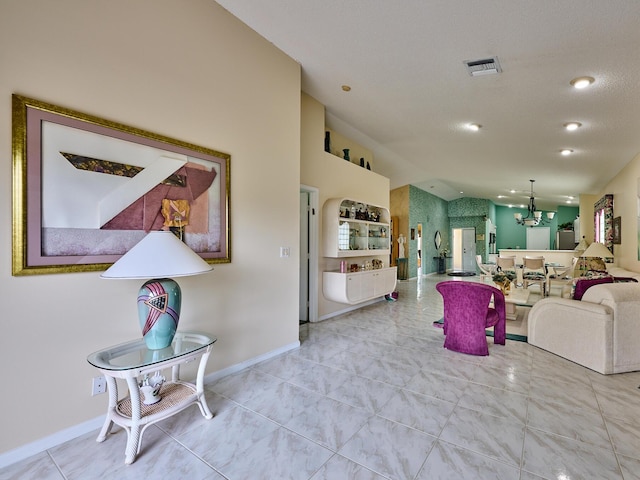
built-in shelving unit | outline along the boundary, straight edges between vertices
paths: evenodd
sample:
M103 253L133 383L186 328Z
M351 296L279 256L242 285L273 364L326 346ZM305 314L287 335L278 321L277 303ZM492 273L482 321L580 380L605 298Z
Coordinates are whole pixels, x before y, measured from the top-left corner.
M324 256L335 258L363 256L390 255L390 239L391 235L389 209L345 198L327 199L323 209L323 230Z
M323 293L326 298L340 303L351 304L356 304L377 298L395 291L396 281L396 267L389 267L380 269L350 273L330 272L323 272Z

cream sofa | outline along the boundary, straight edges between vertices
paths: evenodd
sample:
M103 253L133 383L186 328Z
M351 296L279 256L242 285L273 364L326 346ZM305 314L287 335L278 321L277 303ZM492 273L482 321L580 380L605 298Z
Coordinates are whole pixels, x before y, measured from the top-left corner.
M557 297L548 297L537 302L532 308L528 316L528 343L558 355L602 374L612 374L640 370L640 283L627 282L595 285L586 291L581 301ZM607 270L616 277L634 277L640 282L640 274L615 267Z

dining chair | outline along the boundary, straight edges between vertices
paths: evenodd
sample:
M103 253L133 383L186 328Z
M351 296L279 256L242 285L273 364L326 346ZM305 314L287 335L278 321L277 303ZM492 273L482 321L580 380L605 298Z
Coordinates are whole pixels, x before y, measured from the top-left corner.
M527 288L532 284L539 284L541 296L546 296L547 272L545 264L545 260L543 256L531 257L524 256L523 259L523 268L522 272L523 282L523 287Z
M497 269L497 264L486 264L482 263L482 255L476 255L476 262L478 267L480 271L480 278L483 283L487 277L492 280L493 276Z
M496 259L497 265L497 270L502 271L511 271L516 272L516 267L515 256L501 256Z
M547 292L550 296L552 286L555 284L561 286L560 295L563 298L567 292L570 294L573 278L575 266L578 260L578 257L573 257L571 265L567 266L555 266L553 265L549 267L549 271L547 277Z
M504 345L506 337L506 319L505 298L501 291L493 286L476 282L449 281L437 283L436 288L443 298L444 308L444 321L443 330L445 335L444 348L462 353L474 355L489 355L486 333L486 328L494 327L494 343ZM489 306L493 297L493 307Z

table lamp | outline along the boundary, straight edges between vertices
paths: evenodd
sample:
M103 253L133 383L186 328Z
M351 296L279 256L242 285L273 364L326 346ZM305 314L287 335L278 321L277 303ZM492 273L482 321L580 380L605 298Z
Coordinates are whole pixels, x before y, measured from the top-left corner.
M603 244L598 242L593 242L580 256L587 257L597 257L601 258L606 261L605 259L614 257L613 253Z
M148 348L154 350L165 348L171 344L178 326L181 304L181 291L178 283L167 277L174 277L196 275L211 271L213 267L204 260L170 231L153 231L148 234L100 276L106 279L152 279L145 282L140 289L137 300L139 320L143 337Z

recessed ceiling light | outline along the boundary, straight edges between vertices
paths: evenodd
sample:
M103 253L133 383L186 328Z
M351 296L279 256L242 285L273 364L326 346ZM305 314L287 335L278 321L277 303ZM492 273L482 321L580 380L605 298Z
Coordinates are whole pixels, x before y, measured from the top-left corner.
M581 127L583 125L579 122L568 122L563 125L567 131L574 131Z
M510 189L510 193L514 194L515 192L516 194L516 190L512 189L511 191Z
M572 202L572 200L566 200L567 205L568 204L571 204Z
M585 88L589 86L594 83L595 79L593 77L587 76L583 76L585 77L580 77L573 79L570 83L574 88L581 89Z
M510 204L509 203L508 208L513 208L513 206L514 205Z
M472 123L468 125L468 128L473 131L479 131L482 127L482 125L474 123Z
M342 85L342 87L341 87L343 91L348 92L352 89L351 88L349 85Z
M560 151L561 155L566 156L567 156L573 153L573 150L571 149L564 149Z
M497 198L499 199L506 198L506 196L502 195L498 195Z

